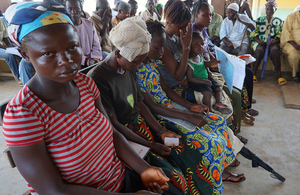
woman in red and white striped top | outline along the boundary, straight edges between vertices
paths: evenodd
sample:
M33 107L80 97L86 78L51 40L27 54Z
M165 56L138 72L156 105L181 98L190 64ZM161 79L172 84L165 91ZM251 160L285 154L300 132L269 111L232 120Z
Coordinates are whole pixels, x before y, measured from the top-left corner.
M168 188L168 179L160 169L150 166L135 153L123 136L113 129L101 102L100 93L92 80L78 71L81 65L81 50L78 36L74 27L65 14L57 12L53 11L46 11L36 19L30 19L31 26L41 26L31 31L24 32L27 26L20 28L19 34L26 33L23 37L15 37L20 44L20 52L25 60L31 62L36 70L36 74L32 78L9 103L5 112L3 123L3 131L7 144L11 151L14 160L20 172L27 182L32 194L42 193L47 194L116 194L111 192L119 192L123 187L125 182L124 178L125 168L121 160L139 174L144 185L150 190L161 193ZM33 7L31 2L30 9L41 8L44 4ZM141 191L137 194L154 194L147 191ZM26 16L33 10L26 10ZM36 12L32 12L32 17L36 17Z

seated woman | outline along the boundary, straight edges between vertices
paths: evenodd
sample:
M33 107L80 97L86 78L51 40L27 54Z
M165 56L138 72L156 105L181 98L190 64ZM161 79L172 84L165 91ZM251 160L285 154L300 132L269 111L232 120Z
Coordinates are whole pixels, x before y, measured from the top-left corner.
M279 43L280 45L280 39L282 30L283 22L279 17L273 17L274 13L276 9L272 2L268 2L265 6L266 10L266 16L259 17L256 21L256 30L251 33L250 37L251 45L254 51L254 57L256 58L256 62L254 62L253 78L253 82L256 83L258 82L256 77L258 68L261 62L265 55L266 45L269 45L269 54L277 72L278 85L283 85L287 83L287 80L282 77L281 70L281 60L280 56L281 53ZM267 42L269 35L271 39Z
M121 134L113 129L101 102L100 94L94 82L88 77L78 72L81 66L81 58L82 52L80 47L79 38L70 18L65 14L69 14L60 4L53 2L46 2L42 3L26 3L15 7L16 13L11 22L11 26L14 30L10 37L20 44L19 50L26 61L31 61L37 72L33 77L8 104L4 115L3 126L3 133L18 169L27 182L32 194L93 194L110 195L119 192L132 192L130 186L140 186L142 190L147 188L159 193L168 189L168 179L160 169L150 166L135 153ZM128 179L129 169L125 169L123 162L139 174L136 181L125 180L125 175ZM146 191L140 191L136 194L157 194Z
M143 61L142 66L137 69L137 76L142 93L144 97L144 102L155 114L160 114L162 118L174 122L181 131L196 145L206 162L205 166L208 168L212 176L215 187L221 192L223 187L220 178L214 177L213 171L221 174L227 165L225 160L222 166L222 162L218 161L224 153L222 152L211 156L207 154L214 150L215 144L211 144L208 140L212 140L211 137L215 137L214 141L218 142L218 145L223 145L223 151L229 150L224 145L225 141L221 135L219 130L223 129L233 136L232 130L226 128L226 123L224 119L214 114L209 114L204 117L207 121L208 125L202 125L203 118L202 119L203 114L197 114L187 111L189 110L181 105L189 105L190 103L176 94L173 90L167 87L164 83L163 78L161 78L157 67L158 60L160 60L163 54L163 47L165 43L166 37L162 24L158 22L147 21L147 28L152 36L148 56ZM173 93L172 97L176 100L172 101L163 90L167 90L169 94ZM230 173L226 171L222 175L222 177L225 181ZM235 154L238 152L240 148L232 146ZM227 154L223 158L228 159ZM211 158L207 159L208 155ZM208 147L201 147L205 145ZM243 178L238 181L241 182Z
M202 194L212 193L219 194L218 189L213 185L211 176L205 165L212 165L211 156L208 158L203 158L201 154L193 143L175 126L171 123L164 121L158 122L152 115L148 108L143 102L143 98L136 77L134 70L138 68L146 57L149 50L149 45L151 37L146 28L145 22L139 17L133 17L120 22L112 31L110 37L117 49L109 55L103 63L93 69L88 73L94 80L102 93L102 98L104 105L113 124L118 130L124 134L127 139L132 140L133 136L129 132L134 132L149 142L165 142L165 137L171 137L179 138L179 146L175 147L170 152L169 156L163 158L151 152L149 155L150 163L161 167L174 185L178 188L182 194L195 194L194 191L198 191ZM221 160L218 164L212 171L218 179L219 184L221 184L221 174L223 167L234 159L234 155L231 147L227 129L219 128L220 132L218 136L222 137L222 142L218 142L219 147L214 147L210 153L217 152ZM233 178L238 181L245 176L239 175ZM215 114L207 117L216 118ZM211 191L212 185L216 188ZM203 173L208 175L203 178ZM185 185L190 187L186 190ZM205 147L209 147L208 142ZM206 186L208 181L210 185Z

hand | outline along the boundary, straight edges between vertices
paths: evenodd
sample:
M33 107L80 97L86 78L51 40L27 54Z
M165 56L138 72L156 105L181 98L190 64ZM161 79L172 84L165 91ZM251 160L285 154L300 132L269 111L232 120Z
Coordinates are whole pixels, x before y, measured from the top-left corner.
M202 104L191 104L191 107L190 105L189 110L193 112L207 115L209 113L209 109L206 105Z
M180 138L183 136L178 135L175 133L171 131L167 130L166 132L162 133L161 138L164 143L165 136L166 137L176 138Z
M89 65L92 65L98 62L100 62L100 60L98 59L90 58L89 61Z
M233 47L233 44L229 41L226 43L228 47Z
M154 193L150 191L142 190L139 191L134 194L143 195L159 195L159 193Z
M260 39L260 40L257 41L259 44L260 45L264 46L265 44L265 42L264 41Z
M210 61L204 62L206 67L209 67L216 64L221 64L222 62L217 60L216 58L212 58Z
M187 120L190 122L195 125L199 127L202 127L208 123L208 122L203 116L199 115L190 115L189 119Z
M170 155L171 151L171 148L168 147L162 144L158 143L152 143L151 150L155 153L156 153L161 156L166 156Z
M192 25L193 24L189 23L186 28L188 29L186 30L185 34L182 33L184 33L180 28L180 37L183 49L184 48L190 48L191 43L192 39Z
M270 40L268 43L269 46L272 46L276 44L275 40Z
M103 26L107 26L107 24L111 23L112 17L112 13L110 8L109 8L105 10L102 16L102 18Z
M298 44L293 47L297 50L300 50L300 44Z
M203 84L204 84L210 87L212 86L212 82L210 80L206 79L204 79Z
M169 187L167 183L170 179L168 178L160 168L149 166L147 169L140 174L142 181L146 188L150 191L161 194L166 190L168 190Z

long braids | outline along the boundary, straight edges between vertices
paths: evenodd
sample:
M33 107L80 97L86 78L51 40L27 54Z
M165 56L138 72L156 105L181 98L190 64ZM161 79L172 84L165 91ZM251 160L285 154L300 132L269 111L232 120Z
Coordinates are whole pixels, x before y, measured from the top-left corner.
M210 7L207 1L205 0L200 0L194 4L194 5L192 13L194 17L195 15L195 14L199 13L200 10L204 7Z
M189 10L185 4L182 1L178 0L168 0L168 1L165 6L165 18L167 23L171 23L176 25L186 21L190 21L191 19L191 14Z
M152 35L152 39L154 34L156 32L164 32L164 25L158 21L148 20L146 22L148 32Z

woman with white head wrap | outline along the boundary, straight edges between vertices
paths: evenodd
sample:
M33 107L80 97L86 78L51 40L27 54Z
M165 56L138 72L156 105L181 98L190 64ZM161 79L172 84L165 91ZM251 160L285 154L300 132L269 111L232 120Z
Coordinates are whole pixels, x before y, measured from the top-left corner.
M88 74L95 82L101 92L102 102L114 127L124 135L127 139L138 143L148 147L152 150L148 155L150 164L161 167L170 180L168 193L172 194L193 194L192 192L197 191L202 194L211 194L215 193L215 189L213 189L211 181L211 176L203 164L202 156L196 148L179 129L167 122L157 121L149 111L148 107L143 102L143 97L137 80L135 71L146 57L149 51L149 44L151 40L151 36L147 30L145 22L138 16L134 17L128 18L120 22L117 26L113 28L110 34L110 39L116 48L102 63L102 64L91 70ZM165 138L174 138L180 143L174 150L159 143L164 143ZM162 158L161 155L168 156L167 158Z

